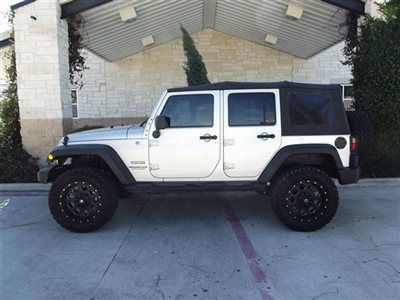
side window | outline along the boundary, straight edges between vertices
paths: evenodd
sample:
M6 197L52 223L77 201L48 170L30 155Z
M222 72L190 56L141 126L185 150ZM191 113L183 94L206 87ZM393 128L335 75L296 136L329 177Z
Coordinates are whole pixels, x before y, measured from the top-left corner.
M289 93L288 97L289 107L289 113L290 123L294 125L314 125L333 124L334 120L334 114L331 102L330 94L316 93Z
M352 84L343 84L342 87L342 97L346 110L354 110L354 89Z
M72 114L72 118L78 118L78 100L77 91L76 89L72 89L71 92L71 100Z
M170 127L174 128L181 127L213 127L213 119L214 97L210 94L197 94L195 95L178 95L169 97L165 106L161 114L170 118Z
M228 122L229 126L257 126L274 125L276 121L275 96L274 93L233 93L228 95Z

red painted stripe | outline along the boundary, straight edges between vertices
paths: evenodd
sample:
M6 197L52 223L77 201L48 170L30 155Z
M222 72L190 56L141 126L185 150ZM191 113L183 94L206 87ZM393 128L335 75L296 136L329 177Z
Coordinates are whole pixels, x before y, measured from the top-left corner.
M268 290L267 287L271 288L271 284L269 283L268 278L265 272L262 267L257 260L258 256L254 247L251 241L241 223L239 218L233 208L228 202L224 202L224 213L226 217L229 221L233 231L240 245L242 252L246 258L249 267L253 277L254 281L259 285L259 289L260 295L262 300L271 300L273 299Z

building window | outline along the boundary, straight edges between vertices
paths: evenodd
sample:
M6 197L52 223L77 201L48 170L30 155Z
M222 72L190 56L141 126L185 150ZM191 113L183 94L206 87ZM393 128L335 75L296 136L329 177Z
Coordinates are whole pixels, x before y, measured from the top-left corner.
M353 110L354 108L354 92L353 85L351 84L342 84L342 99L344 103L346 110Z
M8 87L8 84L5 82L0 81L0 100L4 98L6 96Z
M78 90L75 89L71 90L71 99L72 113L72 117L74 118L78 118L78 102L77 91Z

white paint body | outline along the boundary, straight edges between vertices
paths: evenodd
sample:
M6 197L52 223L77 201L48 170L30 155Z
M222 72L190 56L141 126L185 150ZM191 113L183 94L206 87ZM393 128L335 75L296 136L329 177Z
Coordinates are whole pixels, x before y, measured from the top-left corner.
M255 90L197 91L168 93L164 91L145 125L141 127L129 126L93 130L69 135L69 144L102 144L111 146L118 154L127 166L137 182L161 182L184 181L202 182L207 181L256 181L271 160L280 149L286 146L304 144L321 144L334 145L335 139L340 135L298 136L281 136L281 121L279 89L254 89ZM213 127L170 128L162 129L160 137L156 139L151 136L155 129L155 117L160 115L165 104L170 96L179 95L193 95L196 94L212 94L214 98L214 106ZM237 92L266 93L275 93L276 121L275 125L255 126L243 126L229 127L228 122L228 94ZM342 149L337 149L344 167L349 167L350 147L350 135L342 135L347 141L347 145ZM206 141L198 138L204 134L216 135L218 139ZM263 133L274 134L276 138L260 139L256 137Z

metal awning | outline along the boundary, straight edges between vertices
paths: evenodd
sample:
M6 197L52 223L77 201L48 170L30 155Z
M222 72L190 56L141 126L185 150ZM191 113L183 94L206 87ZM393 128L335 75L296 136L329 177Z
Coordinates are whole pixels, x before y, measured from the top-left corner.
M181 37L180 23L191 33L193 33L209 28L303 58L308 58L326 49L342 40L345 32L344 24L348 12L364 14L365 0L309 0L305 1L295 0L242 0L238 1L226 0L110 0L60 0L62 7L61 17L66 18L80 13L86 22L83 34L85 38L86 47L92 52L109 61L115 61L171 41ZM120 11L128 6L134 7L137 17L133 22L125 23L121 20ZM286 17L286 10L291 3L302 8L302 14L300 19L294 20ZM13 11L36 0L25 0L12 6ZM144 46L142 40L147 37L151 45ZM266 35L271 36L272 44L266 42Z
M209 28L282 51L303 58L308 58L337 43L343 39L343 30L342 25L345 21L348 10L338 5L339 0L331 1L311 0L294 2L303 8L303 13L300 19L294 20L286 18L286 10L291 0L230 1L226 0L179 1L168 1L146 0L138 1L114 0L98 0L98 6L81 9L81 14L86 21L84 37L87 49L109 61L115 61L181 37L180 23L191 33ZM131 23L124 23L121 19L119 12L128 6L133 6L138 17ZM75 1L71 3L68 11L63 7L64 16L70 15L77 12L78 8ZM152 35L154 42L151 46L143 47L142 38ZM276 45L268 44L264 41L267 33L277 38Z

